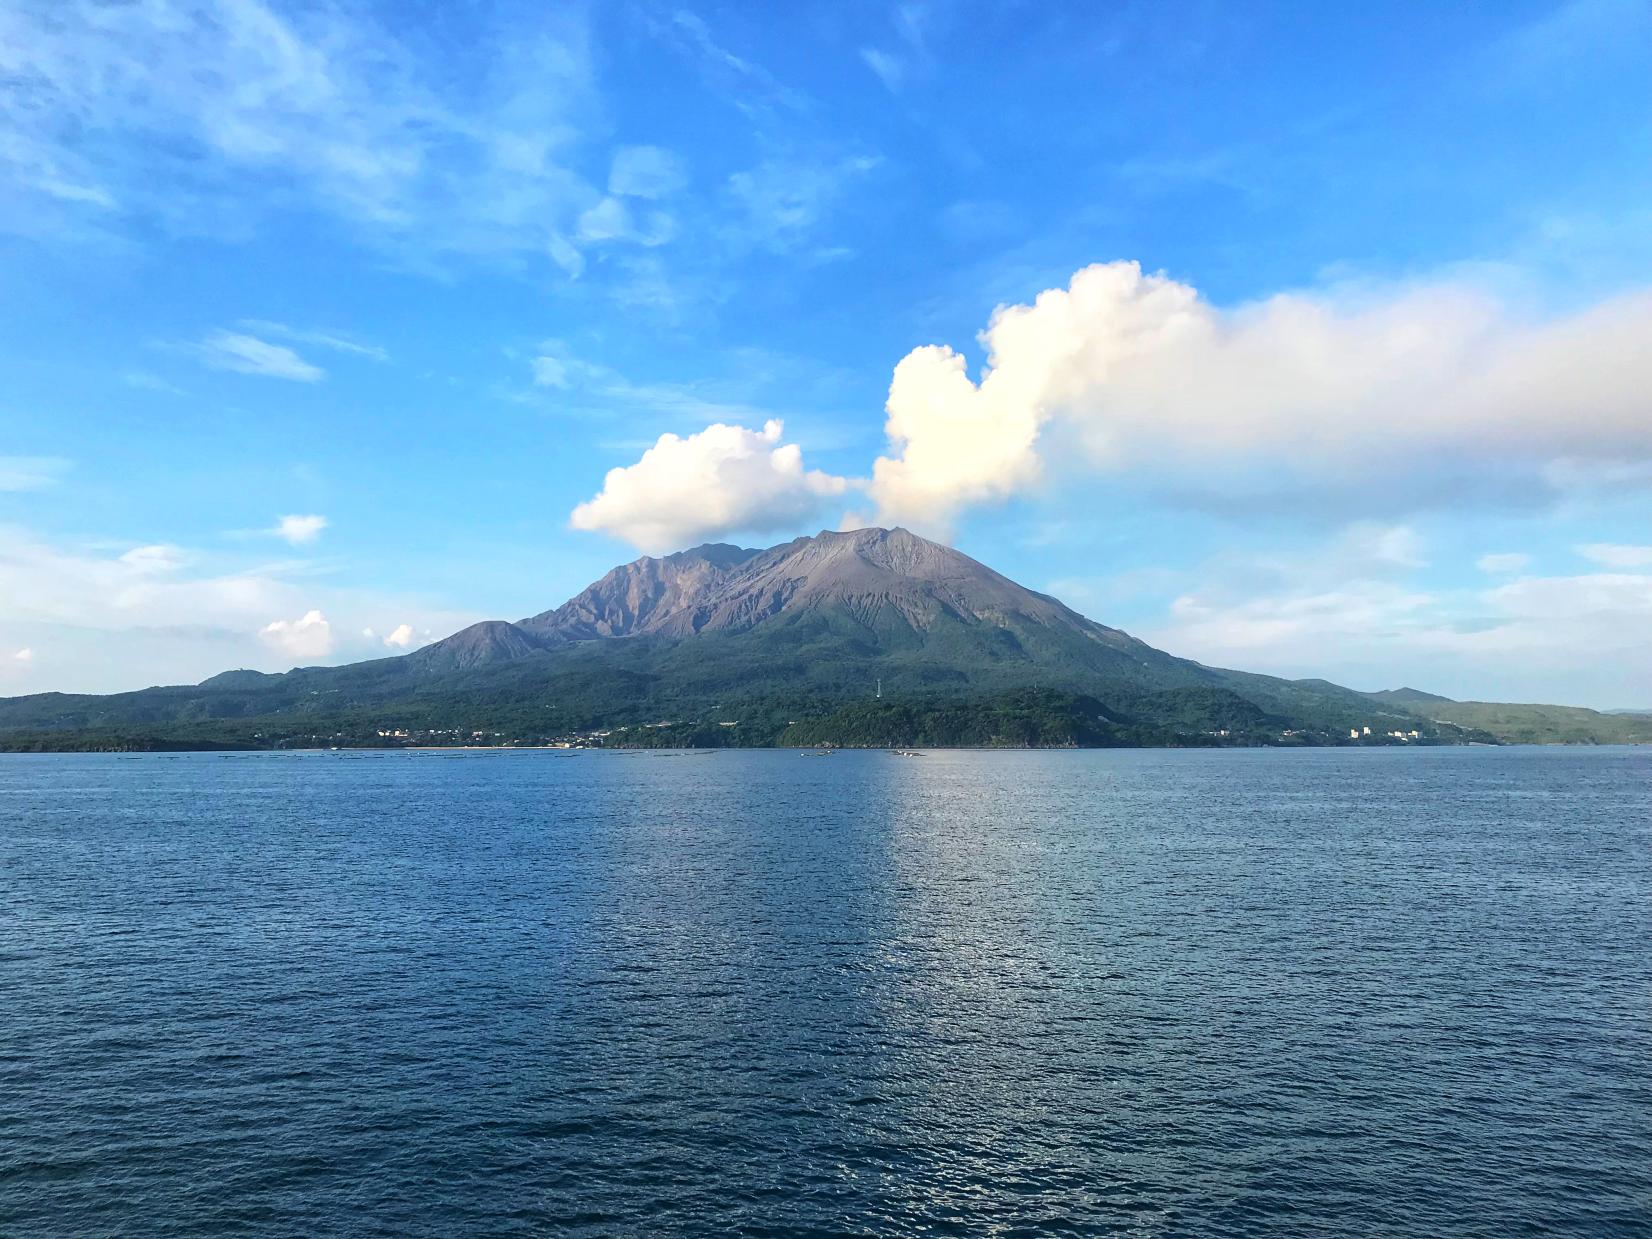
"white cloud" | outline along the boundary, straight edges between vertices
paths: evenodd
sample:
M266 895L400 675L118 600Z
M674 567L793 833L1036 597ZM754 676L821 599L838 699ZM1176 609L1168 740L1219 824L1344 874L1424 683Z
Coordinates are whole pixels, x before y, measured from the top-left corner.
M1596 543L1584 545L1577 548L1579 554L1586 559L1606 567L1618 569L1652 568L1652 546Z
M577 280L584 272L586 263L583 255L573 243L560 233L554 233L546 240L546 252L570 280Z
M183 567L184 555L180 548L169 544L157 544L137 547L120 554L120 562L129 566L137 572L144 575L174 572Z
M619 198L609 197L603 199L582 213L579 219L579 238L588 242L599 242L612 240L628 236L632 229L629 209Z
M416 638L412 626L406 623L401 623L383 639L383 643L386 647L405 650L416 644Z
M293 658L259 635L273 616L301 616L313 608L330 617L333 634L352 634L380 615L400 615L421 634L451 632L484 617L474 612L434 608L417 598L329 585L312 577L289 579L298 564L244 566L198 549L147 545L111 550L102 542L89 547L56 546L13 526L0 526L0 649L50 649L51 681L40 687L71 692L119 692L156 683L191 683L235 666L284 671ZM332 658L365 656L366 648L336 641Z
M261 639L274 648L298 659L315 659L324 657L334 649L331 625L320 610L312 609L296 620L276 620L266 625L260 632Z
M1606 572L1560 577L1520 577L1473 587L1420 586L1411 578L1416 569L1390 556L1367 557L1370 539L1345 532L1316 549L1292 555L1214 560L1182 574L1197 584L1177 595L1157 621L1130 625L1137 635L1162 649L1206 663L1290 677L1319 677L1360 688L1411 686L1465 699L1547 701L1608 707L1652 701L1652 573Z
M294 350L243 333L216 330L192 349L205 364L214 368L242 373L309 383L317 382L326 377L325 371L302 358Z
M564 389L569 385L568 366L560 359L547 355L541 355L532 359L531 364L534 386Z
M279 517L277 523L268 532L296 546L315 542L329 523L326 517L318 514L292 514Z
M926 346L914 350L896 366L887 403L887 435L901 449L899 457L877 459L870 491L886 524L911 523L942 530L958 507L1000 499L1030 487L1041 476L1042 466L1035 448L1043 416L1037 407L1025 399L999 397L1008 387L989 381L978 388L968 377L964 357L943 346Z
M601 493L575 508L569 520L573 528L613 534L650 553L674 550L699 540L740 531L767 532L814 516L828 499L845 493L846 480L804 468L800 447L781 443L783 424L777 419L766 422L761 432L719 423L687 437L665 434L633 465L608 471Z
M648 211L639 219L625 202L615 197L605 197L582 213L578 221L578 235L580 240L593 246L620 240L652 247L666 243L676 235L675 219L663 211Z
M173 570L184 558L174 547L139 546L116 555L58 549L13 528L0 525L0 596L7 600L0 622L35 623L83 629L110 629L208 623L246 626L256 616L292 602L282 583L264 574L228 573L207 577L187 577Z
M883 520L941 527L963 506L1025 491L1043 475L1046 431L1057 430L1089 467L1139 483L1154 480L1193 489L1235 472L1260 471L1282 490L1335 478L1401 479L1419 463L1505 461L1536 469L1560 460L1634 460L1652 454L1652 294L1624 295L1566 316L1539 321L1522 318L1490 294L1467 283L1447 281L1398 288L1286 293L1233 309L1214 308L1187 285L1121 261L1081 269L1066 288L1043 291L1032 304L998 308L981 338L989 357L980 383L969 379L962 356L941 345L914 349L895 369L887 406L891 453L876 463L871 491Z
M1475 565L1481 572L1491 575L1500 575L1522 572L1530 565L1531 556L1525 553L1509 552L1507 553L1490 553L1480 556Z
M70 462L64 458L43 456L0 456L0 492L20 492L44 489L57 484L70 466Z
M34 652L32 648L28 647L24 647L15 651L12 657L14 661L26 664L32 662L34 658Z
M1231 601L1204 591L1181 595L1171 603L1169 623L1156 634L1173 652L1208 662L1215 661L1250 669L1286 667L1297 674L1318 674L1306 669L1295 671L1314 657L1305 650L1323 653L1327 645L1340 644L1344 651L1378 640L1394 640L1434 598L1428 594L1391 582L1350 581L1335 589L1300 591Z
M665 197L677 192L686 185L686 177L680 162L671 152L656 146L632 146L619 148L614 155L608 183L609 192L614 195L654 199Z
M1405 525L1390 525L1369 521L1358 521L1343 530L1336 552L1340 561L1366 564L1378 569L1415 568L1427 565L1422 539L1415 529Z

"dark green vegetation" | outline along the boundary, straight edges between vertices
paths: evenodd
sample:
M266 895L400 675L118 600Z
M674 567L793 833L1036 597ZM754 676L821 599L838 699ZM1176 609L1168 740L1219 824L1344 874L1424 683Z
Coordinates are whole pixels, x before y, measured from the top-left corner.
M762 552L715 545L620 567L560 608L523 621L481 623L413 654L333 668L300 668L278 675L233 670L198 684L103 696L48 694L0 700L0 748L17 750L575 743L606 746L913 745L1266 745L1490 742L1503 736L1487 721L1451 713L1465 706L1408 690L1367 696L1322 680L1288 680L1208 667L1164 653L1014 583L958 553L903 531L865 530L800 539ZM1644 723L1600 716L1620 728L1651 730Z

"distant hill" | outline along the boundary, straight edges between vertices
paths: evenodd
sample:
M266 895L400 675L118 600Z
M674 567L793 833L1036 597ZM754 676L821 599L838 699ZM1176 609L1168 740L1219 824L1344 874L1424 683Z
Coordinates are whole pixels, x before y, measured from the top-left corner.
M1410 688L1368 695L1319 679L1290 680L1210 667L1168 654L1018 584L959 552L902 530L866 529L801 538L762 551L716 543L620 566L562 605L522 620L479 623L411 654L331 668L299 668L277 675L231 670L201 683L106 696L47 694L0 700L0 747L105 747L162 744L268 745L576 742L594 744L1357 744L1490 742L1496 733L1450 714L1462 705Z
M1505 744L1633 744L1652 743L1652 715L1628 713L1605 713L1579 707L1533 704L1462 702L1410 689L1403 689L1367 694L1375 701L1404 707L1433 720L1483 731Z
M1433 703L1449 703L1452 699L1412 688L1406 687L1365 694L1372 699L1405 706L1412 706Z

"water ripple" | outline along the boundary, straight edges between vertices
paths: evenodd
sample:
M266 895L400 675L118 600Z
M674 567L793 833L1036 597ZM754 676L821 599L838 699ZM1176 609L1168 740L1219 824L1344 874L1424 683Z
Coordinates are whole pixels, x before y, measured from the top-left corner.
M866 752L802 764L781 753L730 753L696 764L529 752L435 762L412 754L0 758L0 1235L174 1235L1365 1235L1652 1234L1652 754L1621 749L1167 753L936 753L917 763Z

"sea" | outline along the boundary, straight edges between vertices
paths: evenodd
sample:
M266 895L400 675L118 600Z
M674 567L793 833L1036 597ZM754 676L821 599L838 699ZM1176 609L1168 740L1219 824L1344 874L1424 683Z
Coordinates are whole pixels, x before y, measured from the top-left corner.
M1323 749L1319 750L838 752L351 752L0 756L0 1236L1028 1235L1623 1236L1652 1234L1652 750L1601 748Z

